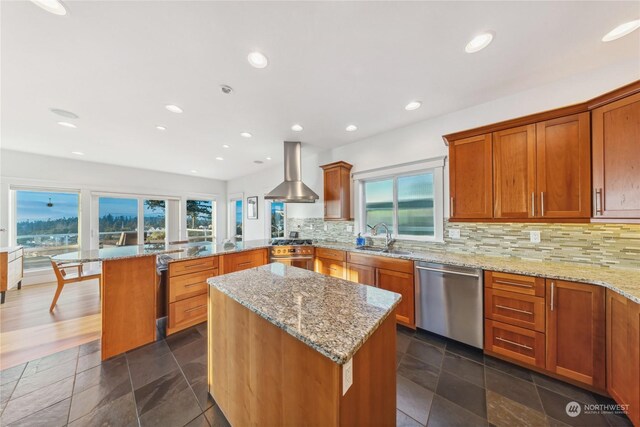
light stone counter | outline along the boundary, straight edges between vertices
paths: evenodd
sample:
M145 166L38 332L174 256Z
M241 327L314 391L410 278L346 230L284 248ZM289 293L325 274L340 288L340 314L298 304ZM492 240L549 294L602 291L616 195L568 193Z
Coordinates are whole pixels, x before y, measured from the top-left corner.
M399 294L370 286L366 286L278 263L274 263L260 267L215 277L208 279L209 284L245 307L309 346L338 364L343 364L349 360L393 311L402 298Z

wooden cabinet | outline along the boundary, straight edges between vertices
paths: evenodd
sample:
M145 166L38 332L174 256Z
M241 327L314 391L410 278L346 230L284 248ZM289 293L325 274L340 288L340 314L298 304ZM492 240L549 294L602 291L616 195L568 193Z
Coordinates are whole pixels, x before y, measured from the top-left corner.
M484 275L485 335L484 350L488 354L528 366L551 375L587 385L596 390L605 391L605 288L587 284L539 278L514 274L486 271Z
M495 218L530 218L536 216L535 204L536 180L535 141L535 125L527 125L493 133L493 167L494 173L493 178L495 203L494 214Z
M450 217L454 219L472 219L493 218L492 161L492 134L486 134L453 141L449 144L450 202Z
M320 166L324 172L324 220L351 220L351 194L350 192L351 184L350 172L352 168L351 164L342 161Z
M359 283L374 286L400 294L403 298L396 310L396 320L400 323L411 328L415 328L415 300L414 265L413 261L397 259L386 257L347 252L347 279Z
M606 386L605 375L605 288L600 286L556 280L546 279L546 292L547 308L546 315L547 323L546 338L547 346L546 369L551 372L591 386L600 390L605 390Z
M268 254L267 249L255 249L257 250L252 250L222 255L220 261L222 274L226 274L247 269L261 266L268 263Z
M536 126L536 183L538 200L538 207L535 214L541 218L589 218L591 207L591 161L590 124L589 113L585 113L539 122Z
M23 247L11 247L4 251L0 252L0 303L4 303L5 299L6 291L16 285L20 290L23 277Z
M593 166L593 184L594 194L593 218L616 219L640 218L640 160L640 93L632 95L592 110Z
M170 262L168 268L167 299L168 308L167 313L167 336L207 320L207 298L208 288L207 279L219 275L219 257L211 256L187 260Z
M628 405L628 416L635 425L640 425L640 305L613 291L606 290L606 329L607 391L620 405Z

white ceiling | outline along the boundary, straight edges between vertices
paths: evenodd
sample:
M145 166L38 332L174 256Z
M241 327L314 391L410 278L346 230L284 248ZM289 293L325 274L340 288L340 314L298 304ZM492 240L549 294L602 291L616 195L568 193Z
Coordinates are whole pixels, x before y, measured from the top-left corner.
M198 175L226 180L256 171L281 161L283 140L303 140L308 151L334 147L407 124L494 99L584 71L640 56L640 31L611 43L602 43L599 39L616 25L640 17L639 2L308 2L66 1L67 16L51 15L29 1L1 2L1 139L2 148L186 174L195 169ZM464 53L464 46L477 32L495 30L495 40L487 49L472 55ZM261 70L252 68L245 59L252 49L267 54L271 65ZM50 113L49 108L61 108L79 114L79 120L67 120ZM406 112L403 105L415 99L423 100L422 109ZM170 113L163 108L171 102L185 109L183 114ZM60 119L77 123L78 129L67 129L56 124ZM223 95L218 87L226 83L235 89L232 95ZM350 134L343 130L350 123L358 124L359 131ZM295 122L305 126L300 134L289 129ZM247 140L238 134L247 130L255 136ZM169 128L164 133L154 129L157 124ZM73 156L70 151L83 151L84 157ZM260 166L252 162L274 157Z

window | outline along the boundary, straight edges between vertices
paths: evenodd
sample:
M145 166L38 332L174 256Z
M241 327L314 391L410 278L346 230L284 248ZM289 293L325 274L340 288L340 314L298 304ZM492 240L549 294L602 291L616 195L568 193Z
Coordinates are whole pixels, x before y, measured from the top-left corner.
M207 200L187 200L186 204L187 226L187 237L189 241L215 241L215 201Z
M18 190L14 193L16 197L16 244L24 246L24 270L30 270L44 268L50 268L49 256L77 250L78 246L79 212L79 193L49 192Z
M285 236L285 204L282 202L270 202L270 234L271 238L281 238Z
M356 173L354 177L359 190L356 197L359 208L357 213L358 231L366 235L370 235L370 227L382 222L387 225L394 236L400 239L442 241L443 235L443 180L444 156L395 166Z
M166 200L156 200L148 199L143 201L143 205L144 209L143 213L144 227L144 243L164 243L166 238Z
M107 247L137 245L138 241L138 199L107 197L99 197L99 248Z
M240 199L234 201L234 209L235 215L234 213L235 223L235 242L239 242L243 240L243 201Z

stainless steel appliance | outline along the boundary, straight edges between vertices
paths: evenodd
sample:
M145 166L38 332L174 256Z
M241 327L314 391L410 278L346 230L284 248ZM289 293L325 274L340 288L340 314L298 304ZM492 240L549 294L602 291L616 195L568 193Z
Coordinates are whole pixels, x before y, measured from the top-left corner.
M314 249L312 240L308 239L277 239L272 241L272 247L270 253L270 262L279 262L288 265L313 271L314 269Z
M483 289L482 270L476 269L450 266L441 264L422 262L417 262L415 275L416 285L416 319L417 327L467 344L479 348L483 348Z

